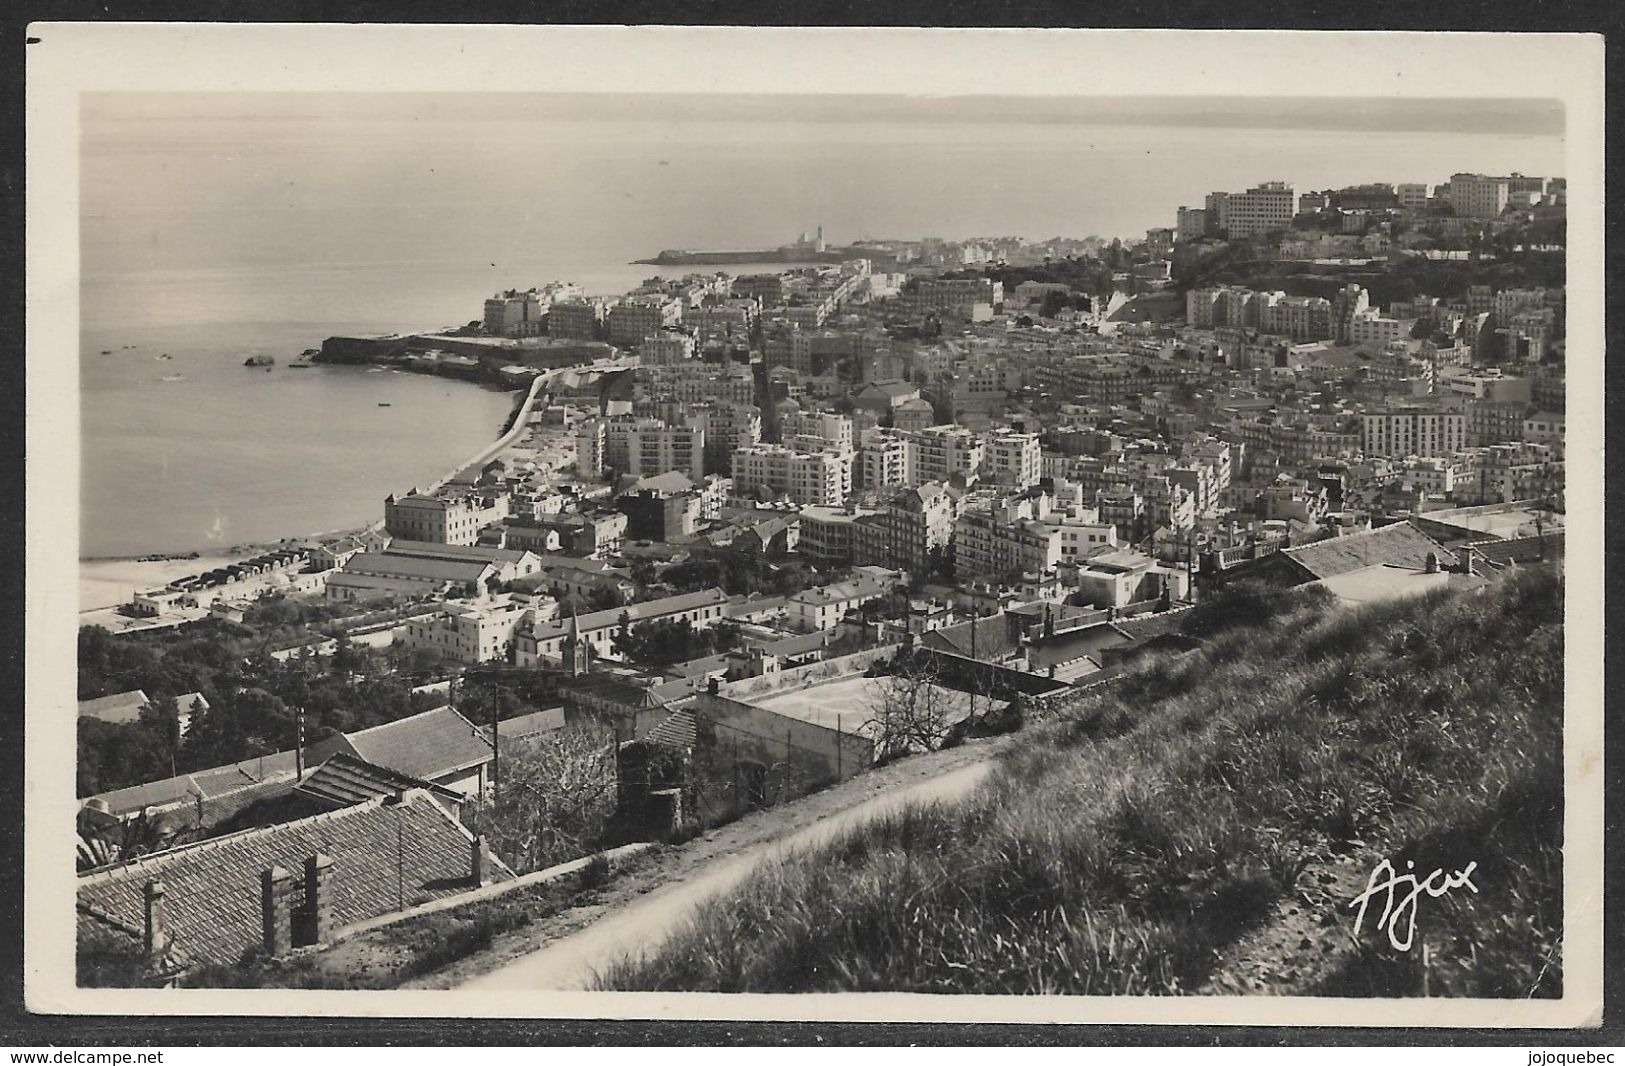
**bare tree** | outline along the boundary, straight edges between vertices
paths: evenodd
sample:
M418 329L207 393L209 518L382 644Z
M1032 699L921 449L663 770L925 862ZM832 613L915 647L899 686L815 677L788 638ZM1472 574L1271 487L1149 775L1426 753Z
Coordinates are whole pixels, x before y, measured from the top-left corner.
M502 774L491 796L470 819L472 829L486 834L494 850L518 872L528 872L585 855L597 847L616 808L617 790L616 740L613 731L600 724L581 724L504 746Z
M871 684L873 717L862 727L873 737L878 761L885 761L913 751L930 751L941 747L950 732L952 706L945 690L938 682L938 674L930 661L922 657L900 655L893 665L891 673Z

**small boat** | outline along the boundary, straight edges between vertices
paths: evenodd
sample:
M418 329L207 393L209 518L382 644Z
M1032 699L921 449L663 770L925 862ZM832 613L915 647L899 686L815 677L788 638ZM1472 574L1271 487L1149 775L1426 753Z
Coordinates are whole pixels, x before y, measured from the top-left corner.
M159 355L154 358L162 360L172 360L173 357L167 352Z
M294 362L287 365L291 369L303 369L310 368L313 364L306 362Z
M184 375L163 375L160 380L167 382L172 382L185 380Z
M382 407L389 407L393 405L388 402L378 402L377 406Z
M108 355L112 354L112 350L108 349L105 349L100 352L101 355Z

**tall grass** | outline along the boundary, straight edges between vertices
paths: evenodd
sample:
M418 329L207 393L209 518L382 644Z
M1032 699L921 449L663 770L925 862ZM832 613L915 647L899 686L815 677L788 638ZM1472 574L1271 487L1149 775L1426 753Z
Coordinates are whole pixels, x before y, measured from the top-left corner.
M1251 595L1194 613L1190 624L1208 643L1196 652L1149 662L1071 719L1023 736L984 788L961 804L914 807L878 820L821 849L758 870L740 889L702 909L649 958L624 960L602 975L602 988L768 992L858 990L997 993L1180 994L1203 985L1225 947L1266 919L1311 864L1349 850L1446 867L1477 860L1479 893L1428 901L1429 970L1420 973L1419 953L1365 951L1313 992L1344 995L1416 992L1495 996L1560 995L1562 630L1560 585L1551 573L1529 569L1477 595L1439 593L1401 604L1342 610L1317 590L1273 598Z

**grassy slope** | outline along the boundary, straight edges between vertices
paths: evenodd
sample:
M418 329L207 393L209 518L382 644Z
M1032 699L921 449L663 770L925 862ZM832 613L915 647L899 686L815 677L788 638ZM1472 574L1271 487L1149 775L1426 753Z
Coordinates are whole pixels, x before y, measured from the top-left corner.
M1209 643L1197 652L1148 663L1070 720L1030 731L984 790L965 804L909 810L823 849L761 870L736 893L703 910L649 959L625 963L603 976L603 987L773 992L855 990L1006 993L1175 994L1199 990L1237 939L1270 920L1277 900L1295 893L1304 868L1353 851L1367 871L1382 857L1428 869L1477 863L1477 893L1422 900L1417 937L1429 945L1429 993L1488 996L1560 995L1562 630L1560 582L1548 572L1525 571L1477 595L1438 594L1405 603L1345 611L1317 592L1213 604L1192 614ZM1408 954L1377 946L1370 917L1358 949L1302 994L1408 994L1422 990L1420 942Z

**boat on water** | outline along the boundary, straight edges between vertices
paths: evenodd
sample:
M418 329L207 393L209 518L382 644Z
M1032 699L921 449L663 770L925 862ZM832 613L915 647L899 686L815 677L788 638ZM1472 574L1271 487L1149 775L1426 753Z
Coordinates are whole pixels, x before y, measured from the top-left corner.
M288 365L289 369L305 369L310 368L313 364L306 362L294 362L289 364Z
M377 406L382 407L390 407L393 405L388 402L378 402Z
M154 357L157 359L162 360L172 360L172 356L166 352Z
M112 354L112 350L108 349L105 349L100 352L101 355L108 355Z

